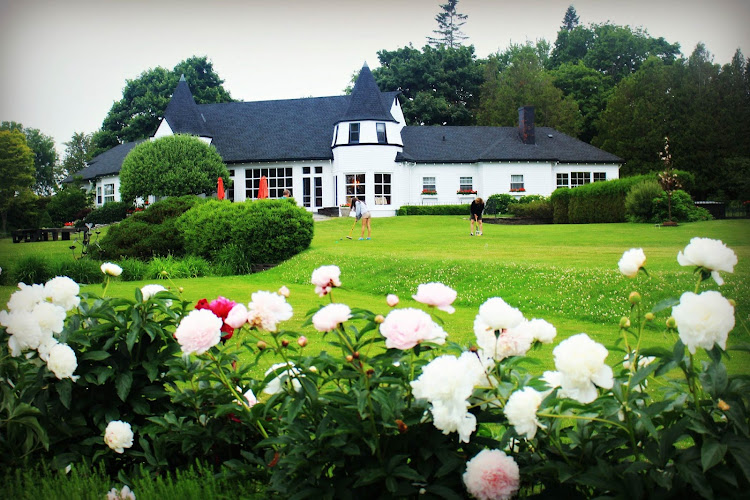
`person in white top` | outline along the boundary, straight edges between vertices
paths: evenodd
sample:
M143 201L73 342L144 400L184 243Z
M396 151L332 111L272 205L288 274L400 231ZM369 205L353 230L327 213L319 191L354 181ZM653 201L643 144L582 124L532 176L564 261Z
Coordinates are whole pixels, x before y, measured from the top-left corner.
M367 240L371 240L371 215L367 206L364 201L360 200L356 197L352 197L351 202L351 210L355 212L356 220L362 220L362 226L360 240L364 240L365 226L368 232Z

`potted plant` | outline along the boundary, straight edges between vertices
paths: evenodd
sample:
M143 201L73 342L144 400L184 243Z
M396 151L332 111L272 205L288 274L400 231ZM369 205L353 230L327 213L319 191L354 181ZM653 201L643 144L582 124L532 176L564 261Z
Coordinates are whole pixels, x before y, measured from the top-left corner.
M435 196L437 195L437 191L435 190L423 189L421 193L424 197L425 195L429 196Z

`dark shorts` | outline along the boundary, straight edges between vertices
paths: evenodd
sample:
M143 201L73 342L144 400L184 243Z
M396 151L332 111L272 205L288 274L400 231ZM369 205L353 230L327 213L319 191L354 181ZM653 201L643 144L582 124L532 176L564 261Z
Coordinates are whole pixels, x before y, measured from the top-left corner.
M472 214L472 220L482 221L482 215L480 214Z

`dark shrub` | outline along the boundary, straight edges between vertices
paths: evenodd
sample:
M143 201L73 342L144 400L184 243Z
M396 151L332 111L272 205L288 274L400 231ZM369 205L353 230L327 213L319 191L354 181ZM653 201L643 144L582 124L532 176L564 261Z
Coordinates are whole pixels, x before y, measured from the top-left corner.
M133 258L126 258L118 261L117 264L123 269L120 279L124 281L134 281L146 279L149 264L141 260Z
M470 204L462 204L460 205L412 205L402 206L397 212L398 216L407 215L470 215Z
M187 197L169 198L155 203L144 211L135 213L130 217L110 227L106 235L99 243L97 248L91 250L91 255L101 259L115 260L129 257L144 259L149 259L155 256L165 256L169 255L182 256L185 252L182 235L176 226L176 218L193 206L204 201L196 196L185 196Z
M32 254L19 259L12 270L13 283L18 283L22 282L28 284L43 284L54 276L50 263L42 256Z
M508 207L512 204L518 202L512 195L505 193L502 194L493 194L485 201L485 214L492 215L504 214L508 212Z
M622 222L626 221L625 208L625 199L632 186L646 178L650 178L654 176L638 176L601 182L597 182L574 188L570 190L568 210L568 218L570 223L605 223Z
M542 195L530 194L532 195L528 195L522 196L516 201L520 204L528 204L537 201L545 201L548 199Z
M288 199L280 200L262 200L240 203L229 203L225 201L212 200L194 207L179 218L178 223L184 237L185 249L188 253L206 258L212 261L216 260L221 249L230 244L236 245L248 264L277 263L287 259L307 248L313 238L313 220L311 214Z
M654 217L654 199L665 193L655 179L644 179L632 186L625 199L625 207L627 219L632 222L651 222Z
M553 209L553 222L557 224L562 224L569 223L568 212L569 210L570 188L558 188L551 194L550 199Z
M552 204L550 201L543 199L539 199L526 203L518 203L510 205L509 210L514 216L537 219L543 219L552 221L553 217L553 209Z
M109 224L123 220L127 217L128 210L132 210L132 205L124 202L109 202L89 213L85 218L84 222L94 224Z
M68 184L55 194L47 205L47 209L54 224L61 227L65 222L71 222L79 219L84 210L89 207L89 198L84 190L72 184ZM87 215L84 212L83 216Z
M682 190L678 190L672 193L671 206L671 210L672 220L678 222L693 222L714 219L706 208L696 207L692 199L689 194ZM669 211L667 195L663 190L653 201L653 216L650 222L663 222L667 220Z
M71 258L52 263L51 268L53 276L66 276L81 284L88 284L101 283L104 278L101 268L101 262L87 258L75 259Z

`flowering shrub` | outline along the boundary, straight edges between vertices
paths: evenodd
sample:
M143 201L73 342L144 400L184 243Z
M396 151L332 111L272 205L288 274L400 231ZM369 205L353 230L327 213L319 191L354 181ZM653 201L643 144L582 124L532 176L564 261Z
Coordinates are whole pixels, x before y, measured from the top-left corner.
M451 313L456 292L441 283L420 284L413 298L427 309L398 308L398 296L386 297L387 316L335 302L343 279L337 266L324 266L313 272L311 283L326 304L308 313L307 326L328 340L331 349L308 353L307 337L281 328L291 314L288 289L255 292L247 304L220 297L188 313L188 305L168 292L136 292L136 301L87 297L78 304L72 285L59 281L46 292L23 285L0 318L10 348L0 363L4 382L1 426L10 438L2 444L4 454L39 453L46 446L61 466L84 457L107 461L116 469L139 462L155 469L178 466L181 460L211 457L249 478L266 479L269 489L284 497L355 498L417 496L495 498L540 494L547 498L633 497L738 498L750 485L750 383L746 376L729 376L722 361L735 320L733 303L714 289L718 272L731 273L737 260L733 251L715 240L694 239L680 254L680 264L695 268L696 286L681 297L645 307L647 300L638 292L630 293L619 328L621 340L607 348L581 332L560 342L553 351L555 369L538 374L527 369L526 354L540 344L554 342L557 330L545 320L529 317L497 296L480 305L472 327L476 338L464 347L454 343L435 312ZM45 337L67 342L79 364L67 362L62 381L39 362L46 351L36 329L46 328ZM16 310L39 307L46 296L72 309L66 321L58 314L45 325L10 321ZM638 280L647 258L641 249L625 251L619 265L625 279ZM672 350L648 346L648 340L659 328L656 317L673 308L661 334L675 338ZM611 367L606 361L612 349L624 361ZM221 342L228 326L234 336Z
M422 195L437 195L437 191L435 190L423 189L421 192Z
M477 194L477 191L475 190L468 190L464 189L464 190L459 189L457 192L458 195L473 195Z

